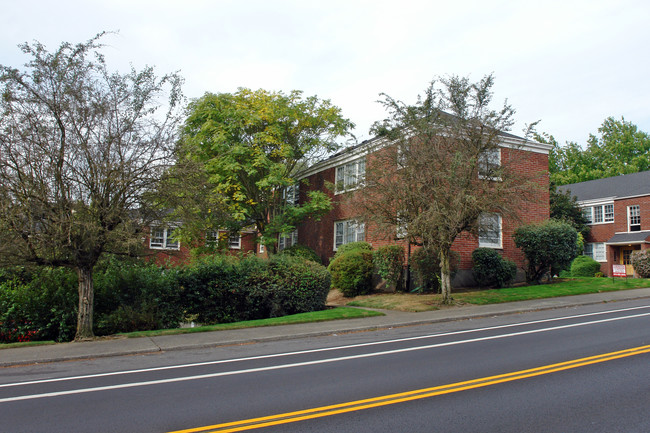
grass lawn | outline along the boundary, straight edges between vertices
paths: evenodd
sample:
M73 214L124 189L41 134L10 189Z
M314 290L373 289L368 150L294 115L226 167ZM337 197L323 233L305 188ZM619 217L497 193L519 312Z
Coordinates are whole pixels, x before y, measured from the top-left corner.
M650 279L624 279L618 278L613 281L611 278L569 278L556 280L551 284L526 286L498 289L452 292L452 296L456 305L469 304L479 305L564 296L650 287ZM357 297L346 303L351 306L416 312L432 310L442 308L441 295L435 294L426 294L422 295L397 293L395 294L382 294L362 296Z
M129 338L133 338L146 336L150 337L154 336L183 334L190 333L238 329L254 327L273 326L303 323L329 321L333 320L380 316L385 314L379 312L346 307L338 307L315 312L303 313L280 317L239 322L201 326L192 328L178 328L161 330L143 331L119 334L118 335L125 336Z

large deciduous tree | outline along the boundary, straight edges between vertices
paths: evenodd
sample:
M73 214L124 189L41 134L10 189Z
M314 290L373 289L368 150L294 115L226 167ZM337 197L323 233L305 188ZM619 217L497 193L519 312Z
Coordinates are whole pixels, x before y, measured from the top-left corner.
M502 132L509 130L513 124L513 109L506 102L497 110L491 108L493 77L488 75L475 84L465 78L453 76L432 82L415 105L407 105L385 95L381 102L389 113L389 118L374 125L373 132L385 138L385 147L369 156L364 191L355 197L367 220L389 235L395 236L396 225L409 242L420 244L437 251L440 261L443 302L451 302L451 285L450 252L455 239L463 232L478 234L480 216L496 212L504 217L517 215L518 204L530 195L539 179L523 176L516 166L521 162L511 151L508 158L499 158L499 151L503 138Z
M559 145L553 136L546 134L537 137L542 141L552 144L553 148L549 156L549 169L551 176L551 181L558 185L569 184L650 170L650 135L644 131L640 131L637 126L622 118L618 120L609 116L598 129L598 135L590 134L585 149L574 142L568 142L563 146Z
M290 233L299 222L308 216L317 216L330 209L330 199L322 192L314 191L309 193L306 201L297 204L294 194L288 201L286 191L292 192L297 180L295 174L310 161L338 148L337 139L347 136L354 124L341 116L341 111L328 100L321 100L314 96L305 98L299 90L288 94L241 88L235 93L206 94L190 104L179 151L180 158L190 158L204 166L216 201L220 201L231 218L230 228L255 226L262 237L262 241L274 252L278 233Z
M79 301L76 340L93 337L93 268L103 253L109 252L126 254L136 251L142 244L143 230L152 215L147 210L143 196L154 190L171 157L177 129L181 79L175 73L158 78L151 67L122 74L109 70L101 51L101 33L87 42L76 45L64 43L53 53L39 42L19 46L32 59L21 69L0 65L0 82L2 86L0 129L0 259L2 264L30 264L68 267L76 270L79 284Z

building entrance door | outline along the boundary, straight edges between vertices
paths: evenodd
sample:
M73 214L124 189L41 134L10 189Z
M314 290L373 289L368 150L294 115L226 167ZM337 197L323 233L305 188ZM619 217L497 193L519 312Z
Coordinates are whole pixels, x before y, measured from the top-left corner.
M626 274L631 277L634 273L633 267L631 261L631 255L635 248L633 247L622 247L620 257L620 264L624 264L626 267Z

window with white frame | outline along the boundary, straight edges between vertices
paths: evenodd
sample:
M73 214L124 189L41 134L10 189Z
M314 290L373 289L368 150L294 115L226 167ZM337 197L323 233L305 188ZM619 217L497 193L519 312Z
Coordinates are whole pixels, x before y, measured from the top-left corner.
M154 227L151 229L150 244L150 249L165 249L178 250L180 246L179 242L173 238L173 232L174 228L158 227Z
M293 205L299 205L299 183L295 183L297 184L286 187L283 191L283 198L286 204Z
M479 247L494 248L502 248L502 220L500 214L490 213L484 213L479 218L479 234L478 238L479 242Z
M261 254L265 253L265 245L263 244L259 244L259 253Z
M492 179L498 177L495 175L501 164L501 148L496 148L494 149L489 149L483 152L479 157L478 164L478 168L479 178L486 179Z
M286 248L296 245L298 241L298 232L299 231L295 230L289 233L279 235L278 244L278 248L280 251Z
M628 231L632 232L641 230L641 224L640 205L633 205L628 207Z
M592 224L607 223L614 221L614 204L605 204L603 205L589 206L582 209L583 214L588 224Z
M365 241L365 224L356 220L348 220L344 221L339 221L334 223L334 250L337 250L339 246L349 243Z
M241 234L239 233L230 233L228 239L228 245L229 249L241 249Z
M217 245L220 240L225 241L227 235L228 237L228 248L233 249L241 249L241 233L229 233L222 231L213 230L206 232L206 244L211 245Z
M607 262L606 255L606 250L605 243L585 243L584 255L588 256L599 262Z
M335 181L335 192L340 193L355 189L363 185L363 183L365 176L365 169L366 161L364 157L337 167L335 173L336 178Z
M398 212L396 219L397 222L396 227L396 239L403 239L407 237L408 233L408 225L407 214L404 210L404 212Z

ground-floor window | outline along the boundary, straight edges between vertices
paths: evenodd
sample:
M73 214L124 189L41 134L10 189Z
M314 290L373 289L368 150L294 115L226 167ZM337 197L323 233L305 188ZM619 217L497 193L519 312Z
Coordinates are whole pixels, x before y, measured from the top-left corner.
M502 248L502 222L500 214L490 213L483 213L479 218L479 233L478 237L479 243L479 247L494 248Z
M280 251L286 248L296 245L298 241L298 232L299 231L295 230L289 233L280 234L278 241L278 250Z
M154 227L151 229L150 244L150 249L167 249L178 250L180 246L179 242L173 238L173 235L172 235L174 228Z
M585 243L584 255L588 256L599 262L607 262L606 255L606 250L605 243Z
M335 228L334 250L337 250L339 246L347 243L365 241L365 223L354 220L343 221L335 222L334 228Z

